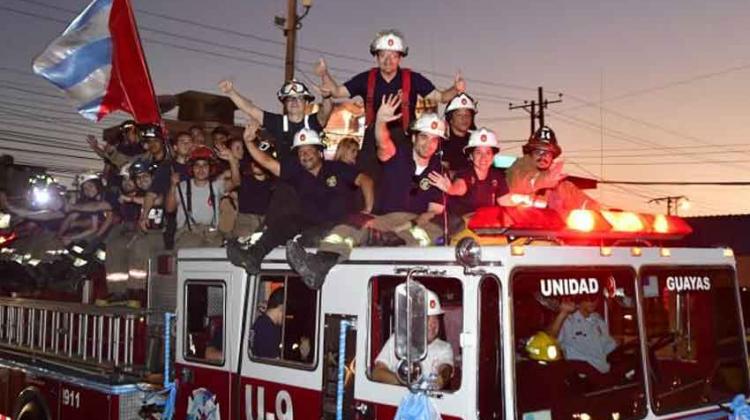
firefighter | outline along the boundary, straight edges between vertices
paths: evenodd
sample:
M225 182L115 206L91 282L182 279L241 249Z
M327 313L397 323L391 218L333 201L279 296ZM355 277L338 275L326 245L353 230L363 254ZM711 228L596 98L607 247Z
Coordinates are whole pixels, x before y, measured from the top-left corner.
M235 175L240 177L240 184L238 190L238 211L237 218L232 228L231 237L236 238L245 237L261 230L263 226L271 197L276 186L276 181L275 177L254 160L250 159L247 169ZM273 157L276 153L272 145L266 141L257 145L260 150Z
M330 116L333 107L330 93L324 90L320 110L311 114L306 113L308 106L314 101L315 97L304 83L294 80L284 83L277 93L278 100L283 104L284 114L278 114L263 110L250 100L242 96L234 87L233 82L223 79L219 84L220 90L230 98L240 110L261 123L263 127L276 142L275 146L278 153L278 158L282 161L289 157L291 153L294 135L303 128L310 129L316 132L322 132Z
M121 222L113 227L106 240L106 247L107 257L105 261L108 298L109 303L120 302L126 300L128 293L133 294L137 291L145 289L145 268L152 249L160 249L162 243L159 229L155 235L145 236L139 231L138 226L144 195L150 188L152 181L152 173L155 168L149 161L140 158L123 168L124 179L121 188L121 194L118 199ZM152 208L152 227L156 222L157 213L164 211L161 207L161 198L156 201L156 207Z
M85 241L89 247L103 240L112 224L113 218L111 206L103 199L104 189L103 181L97 173L88 173L83 175L78 179L80 192L76 205L92 205L97 208L91 212L83 212L73 207L67 209L68 214L58 231L58 235L65 246L78 241Z
M443 144L443 161L451 173L455 173L461 170L470 168L472 165L465 152L465 150L470 138L470 131L476 130L475 117L478 111L477 103L472 97L465 93L461 93L449 101L445 109L445 118L448 124L448 138Z
M280 287L273 291L268 298L265 309L254 322L251 329L250 347L254 356L268 358L279 358L282 335L281 327L285 316L284 293L284 288Z
M375 245L394 245L427 246L434 243L443 233L443 229L432 221L435 216L441 214L444 208L441 191L430 184L428 174L441 170L441 163L436 153L440 141L445 138L445 122L435 114L423 114L412 127L412 146L394 143L386 124L400 117L396 114L402 100L396 94L383 99L377 116L375 131L378 147L378 157L383 164L383 175L381 193L378 198L378 216L359 224L351 223L339 225L320 242L318 254L308 254L298 241L288 241L287 246L287 258L290 264L301 276L306 285L316 290L323 284L326 275L336 262L347 259L353 247L364 244ZM374 236L381 239L372 240Z
M527 198L522 202L538 206L546 206L555 210L564 215L571 210L581 208L596 209L600 207L599 203L589 197L570 181L565 179L567 175L562 172L563 162L556 159L561 155L562 151L557 141L555 133L548 127L544 126L535 132L523 147L523 156L517 159L508 170L506 174L510 193L501 199L501 205L515 205L519 203L519 197Z
M597 295L589 294L578 298L578 304L568 298L560 303L558 314L549 327L547 331L550 336L556 337L567 360L576 360L585 362L603 374L609 372L610 366L607 360L607 355L617 347L617 343L609 334L608 326L596 309L599 304L599 299Z
M421 373L427 377L434 377L434 384L436 389L444 389L449 383L453 373L454 360L452 347L450 343L439 338L442 314L446 313L442 309L438 295L431 290L427 290L428 303L427 308L427 341L428 345L425 359L420 362ZM396 385L401 384L396 373L400 362L395 353L395 334L392 334L381 349L375 360L372 376L374 380Z
M298 158L279 161L261 151L254 142L259 122L251 120L246 128L244 138L246 146L254 160L275 176L293 186L301 201L302 217L277 218L267 221L267 229L258 240L247 250L242 250L236 241L228 241L227 256L233 264L243 267L250 274L258 274L262 260L273 248L284 243L301 232L303 242L314 245L335 226L343 221L349 209L348 190L353 185L360 188L365 198L365 213L371 213L374 199L373 184L371 179L351 166L341 162L324 160L323 155L324 146L318 134L314 130L303 129L296 133L292 147Z
M429 175L430 183L449 195L454 196L448 207L452 214L463 216L474 211L479 207L492 206L498 204L501 197L508 193L508 188L504 172L492 166L495 155L499 152L500 148L498 140L494 132L483 127L472 132L466 145L463 150L472 166L462 170L457 173L453 182L445 175L435 171Z
M455 77L453 86L442 91L437 89L432 82L419 73L400 66L402 59L408 55L408 49L403 35L398 31L390 29L378 32L370 45L370 52L378 66L358 74L340 86L331 76L323 59L316 65L315 71L322 79L324 88L330 91L335 98L347 98L359 96L364 100L366 129L358 162L361 168L378 180L380 172L377 156L377 147L373 129L376 115L384 97L396 94L402 95L402 101L399 108L399 118L394 118L388 125L393 131L392 137L398 142L409 143L406 133L414 119L418 96L434 103L446 103L457 95L465 90L466 84L459 72Z
M225 183L222 179L212 180L217 163L213 151L207 147L201 146L194 149L188 162L191 179L187 181L180 181L180 175L176 173L172 175L171 188L165 199L165 207L167 212L176 212L176 225L175 244L177 248L183 248L221 246L222 238L218 230L219 216L219 200L224 195ZM238 167L239 163L229 149L224 146L219 146L220 158L229 162L233 176L229 186L239 185L239 180L233 177L239 173Z

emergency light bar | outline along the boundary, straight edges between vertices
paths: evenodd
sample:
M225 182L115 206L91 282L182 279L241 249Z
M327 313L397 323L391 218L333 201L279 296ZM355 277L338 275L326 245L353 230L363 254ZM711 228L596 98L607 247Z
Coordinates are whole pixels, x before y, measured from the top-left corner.
M691 233L692 229L684 220L676 216L644 214L612 210L596 210L577 209L570 211L565 218L552 209L521 206L512 207L495 206L478 209L467 225L469 229L482 236L497 235L520 237L545 237L587 239L642 239L649 240L678 239Z

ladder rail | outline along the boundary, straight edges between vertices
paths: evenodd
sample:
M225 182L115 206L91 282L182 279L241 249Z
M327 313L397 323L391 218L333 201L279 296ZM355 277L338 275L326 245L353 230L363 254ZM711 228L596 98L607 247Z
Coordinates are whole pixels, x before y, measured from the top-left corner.
M57 362L62 361L88 369L104 372L136 373L141 366L135 366L136 361L145 355L149 331L145 324L147 317L162 312L127 308L105 308L75 303L40 301L26 299L0 298L0 349Z

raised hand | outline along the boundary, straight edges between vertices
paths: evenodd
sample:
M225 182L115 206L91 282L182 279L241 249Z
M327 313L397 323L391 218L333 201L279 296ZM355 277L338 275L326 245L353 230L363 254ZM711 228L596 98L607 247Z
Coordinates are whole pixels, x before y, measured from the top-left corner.
M233 160L234 156L231 151L226 145L222 144L218 144L215 146L215 150L218 157L223 160L228 161Z
M257 119L253 118L249 118L244 130L243 135L243 139L247 142L252 142L256 139L257 135L257 131L258 131L260 127L260 123Z
M227 79L224 79L219 82L218 86L221 92L225 94L228 94L235 90L234 89L233 82Z
M395 114L396 110L400 108L402 102L401 97L401 90L398 94L388 95L384 95L382 99L380 108L379 108L377 113L376 120L382 123L387 123L401 118L401 114Z
M315 64L314 68L314 72L317 76L322 77L326 74L327 74L327 65L324 59L320 58L318 62Z
M452 184L450 180L447 176L435 171L433 171L428 174L428 178L430 185L434 186L444 192L448 192Z
M466 82L462 75L460 71L458 71L454 79L454 87L458 93L462 93L465 92L466 88Z

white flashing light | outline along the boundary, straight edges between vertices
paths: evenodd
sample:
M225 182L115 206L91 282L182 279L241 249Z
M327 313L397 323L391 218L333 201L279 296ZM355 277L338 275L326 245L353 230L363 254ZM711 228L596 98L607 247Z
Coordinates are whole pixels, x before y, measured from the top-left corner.
M556 360L558 356L558 352L556 347L555 345L551 345L547 347L547 358L551 360Z
M11 216L10 214L4 213L0 213L0 229L6 229L10 226Z
M72 251L79 254L83 253L84 249L83 247L76 245L75 244L72 248Z
M728 248L724 248L723 253L724 256L729 258L733 258L734 257L734 253L732 248L730 248L726 247Z
M512 245L511 248L511 255L516 256L523 256L525 253L524 246L522 245Z
M87 261L81 258L76 258L74 261L74 267L81 267L87 264Z
M611 247L602 246L601 248L600 246L600 252L601 256L607 256L605 257L611 256L613 251Z
M49 203L51 197L49 192L47 188L33 188L33 198L35 203L39 205L44 205Z
M42 261L38 259L32 259L28 261L28 264L33 267L35 267Z
M631 249L631 255L639 257L642 256L642 249L639 247L634 247L632 248Z
M671 255L671 250L668 248L660 248L660 256L665 257L670 257Z
M103 250L99 249L98 251L97 249L96 255L97 259L98 259L103 262L106 260L106 252Z

